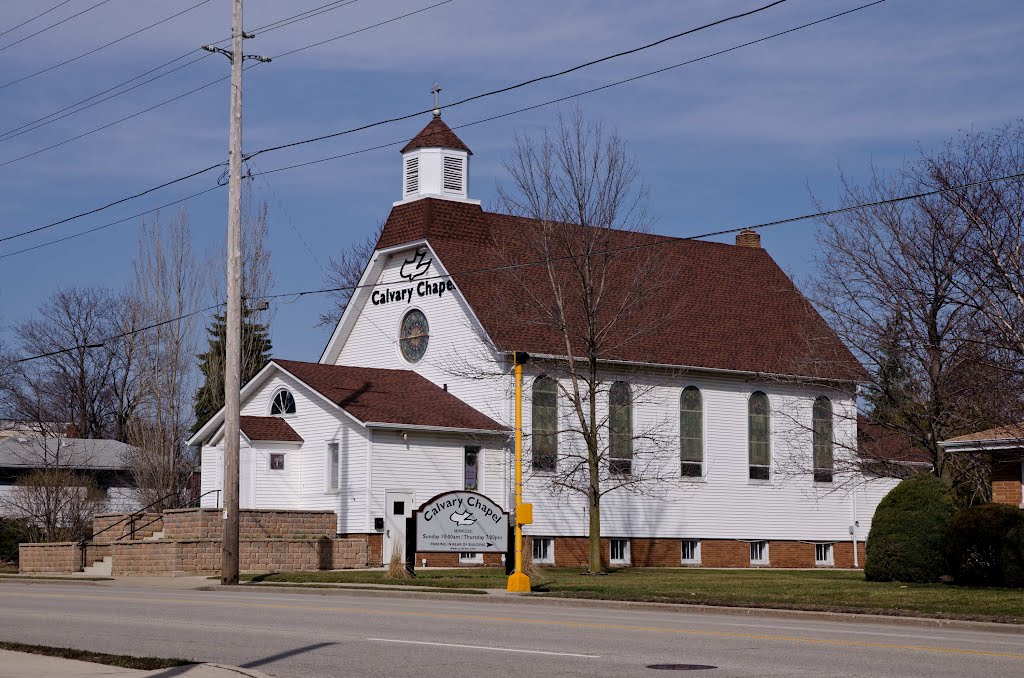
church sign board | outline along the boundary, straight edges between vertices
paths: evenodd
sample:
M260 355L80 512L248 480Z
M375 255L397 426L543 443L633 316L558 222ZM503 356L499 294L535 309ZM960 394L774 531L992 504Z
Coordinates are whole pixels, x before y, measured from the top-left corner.
M509 516L497 504L484 495L470 491L453 491L440 494L427 501L414 514L415 552L425 553L436 552L482 553L487 552L504 553L508 551Z

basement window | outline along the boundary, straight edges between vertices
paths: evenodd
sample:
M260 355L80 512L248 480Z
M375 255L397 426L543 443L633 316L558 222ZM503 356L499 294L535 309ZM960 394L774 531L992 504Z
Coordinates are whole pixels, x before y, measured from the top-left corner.
M630 541L627 539L610 539L610 560L611 564L622 565L630 565Z
M460 564L483 564L483 553L467 552L459 553L459 560Z
M765 541L753 541L749 543L750 555L750 565L769 565L768 554L768 543Z
M539 564L554 564L553 549L553 539L549 537L534 537L532 540L532 558L534 563Z
M820 543L815 545L815 565L821 567L829 567L834 565L833 548L833 544L829 543Z
M696 539L683 539L681 543L681 563L692 565L700 564L700 541Z

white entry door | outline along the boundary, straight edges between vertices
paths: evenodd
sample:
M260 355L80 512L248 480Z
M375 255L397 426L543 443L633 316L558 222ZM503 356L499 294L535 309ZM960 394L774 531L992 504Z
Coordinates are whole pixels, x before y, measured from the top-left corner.
M382 558L386 566L391 560L393 552L397 550L403 562L405 558L406 528L406 519L412 515L413 507L413 493L406 491L397 491L385 490L385 527Z

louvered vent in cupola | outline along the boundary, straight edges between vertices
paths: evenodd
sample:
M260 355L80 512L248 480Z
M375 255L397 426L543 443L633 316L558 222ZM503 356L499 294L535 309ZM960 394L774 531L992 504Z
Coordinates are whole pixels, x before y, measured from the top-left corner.
M405 186L404 195L408 196L419 191L419 156L412 156L405 159Z
M443 162L443 189L447 191L462 193L464 190L463 186L464 178L464 159L459 157L449 156L445 156Z

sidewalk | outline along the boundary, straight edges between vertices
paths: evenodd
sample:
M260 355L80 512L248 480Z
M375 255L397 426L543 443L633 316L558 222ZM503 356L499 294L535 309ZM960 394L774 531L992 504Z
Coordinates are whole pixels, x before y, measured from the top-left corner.
M196 664L147 672L95 663L33 654L0 650L0 678L37 678L41 676L56 678L83 678L132 677L169 678L177 676L185 676L189 678L239 678L240 676L252 678L270 678L266 674L254 670L213 664Z

